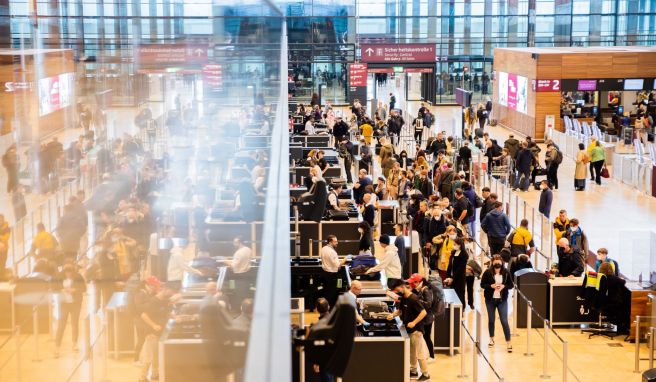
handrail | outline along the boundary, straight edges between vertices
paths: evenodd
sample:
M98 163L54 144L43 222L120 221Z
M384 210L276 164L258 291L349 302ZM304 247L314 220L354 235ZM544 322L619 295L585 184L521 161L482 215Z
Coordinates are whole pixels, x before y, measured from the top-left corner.
M635 348L634 352L635 356L635 363L634 372L639 374L640 370L640 324L642 318L656 319L656 316L645 316L637 315L636 317ZM653 362L654 358L653 354L656 349L654 344L656 339L654 337L656 334L656 327L652 326L649 331L651 336L650 340L651 342L648 346L650 353L649 358L645 359L650 361L650 368L653 367Z

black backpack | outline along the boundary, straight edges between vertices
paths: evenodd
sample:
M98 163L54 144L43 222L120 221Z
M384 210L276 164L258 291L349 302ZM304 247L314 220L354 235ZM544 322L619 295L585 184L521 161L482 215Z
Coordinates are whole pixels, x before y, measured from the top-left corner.
M554 159L554 163L559 165L560 164L561 164L563 159L563 155L561 151L557 149L556 152L556 157Z

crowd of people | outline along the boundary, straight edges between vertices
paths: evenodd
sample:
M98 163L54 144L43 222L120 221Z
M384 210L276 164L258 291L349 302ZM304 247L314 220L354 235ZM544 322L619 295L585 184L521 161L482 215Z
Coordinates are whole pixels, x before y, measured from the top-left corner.
M488 173L495 176L494 168L505 167L506 180L515 190L528 191L529 185L533 183L540 192L539 211L548 218L551 212L554 190L558 188L558 170L564 155L554 142L547 140L544 163L540 159L541 148L529 137L520 142L511 135L501 146L484 131L488 119L483 111L477 121L483 121L472 136L466 136L460 147L455 148L456 137L447 137L444 132L439 132L422 146L423 127L431 126L430 113L424 104L409 128L414 130L418 145L415 156L411 159L398 145L396 121L397 110L392 109L385 120L387 105L380 105L374 116L377 121L373 127L364 107L357 101L351 106L352 115L348 123L335 133L337 144L343 153L348 186L352 186L354 201L360 208L366 228L360 231L364 242L360 250L373 250L369 233L378 223L376 202L386 200L397 200L404 214L403 223L396 231L400 235L412 233L404 230L409 226L418 239L420 250L431 273L439 277L444 287L453 289L464 304L474 310L474 280L479 277L488 316L490 347L495 345L495 317L498 312L508 352L512 352L508 315L508 291L514 287L513 276L516 271L533 267L531 256L537 250L528 220L522 219L518 227L512 227L499 197L485 186L479 195L470 180L472 146L476 146L488 159ZM551 274L566 277L578 277L585 275L589 251L587 238L576 219L568 219L565 211L561 211L553 224L559 255ZM401 248L391 245L388 235L380 235L378 241L383 249L380 263L372 272L385 270L388 277L388 287L403 296L412 290L420 301L426 296L403 280L397 269L402 269ZM587 159L577 158L576 189L582 189L578 171L581 163L588 165L598 174L593 179L599 183L604 161L603 146L594 139L587 148L581 148ZM427 341L420 336L411 336L413 367L416 371L415 355L422 371L427 369L420 362L428 358L423 350ZM341 265L334 249L338 239L332 235L331 241L322 251L322 259L335 273ZM478 241L487 257L487 268L483 271L474 254L473 241ZM414 311L412 319L403 320L406 325L419 322L419 308L401 303L398 314L404 315L404 309ZM609 259L605 248L597 251L598 261L594 271L599 272L602 264L611 262L617 270L617 263ZM378 178L372 179L368 174L372 161L378 161L381 169ZM361 163L355 161L354 142L360 143ZM356 168L358 176L352 182L350 178L351 166ZM326 208L340 209L338 202L330 202ZM371 147L375 146L379 156L372 160ZM538 175L547 178L536 182ZM337 192L342 193L344 186L340 185ZM482 104L479 110L486 111Z

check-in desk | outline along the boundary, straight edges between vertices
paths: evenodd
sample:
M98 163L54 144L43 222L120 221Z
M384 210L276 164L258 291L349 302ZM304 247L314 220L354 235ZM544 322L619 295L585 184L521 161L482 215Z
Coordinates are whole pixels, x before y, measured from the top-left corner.
M135 346L135 329L134 318L128 308L127 292L115 292L110 299L105 308L107 316L107 327L109 351L113 358L117 359L124 354L134 354Z
M534 269L523 269L516 272L514 276L516 285L519 291L531 302L534 309L531 319L531 326L534 328L542 328L544 325L537 313L544 317L548 317L549 309L549 277L545 274ZM527 315L528 305L518 292L517 297L517 309L516 316L518 328L526 328L528 324L527 321Z
M583 277L567 278L563 277L560 277L549 280L549 290L550 294L549 301L549 313L550 321L552 325L574 325L594 323L598 321L598 313L594 310L588 307L584 299L581 295Z
M635 339L635 326L636 316L653 316L654 311L653 304L650 310L649 304L650 300L650 295L656 295L655 291L646 288L650 285L646 283L642 283L628 281L626 284L626 297L630 302L629 320L630 326L629 340ZM646 334L647 332L646 328L648 327L647 319L640 320L646 324L641 324L641 333ZM651 298L652 303L655 301L653 296ZM656 322L651 322L655 324Z
M15 325L15 318L14 295L15 285L8 282L0 282L0 310L3 314L0 314L0 332L13 332Z
M357 256L360 236L358 232L357 227L360 222L359 218L350 218L349 220L337 221L323 221L319 222L309 221L299 221L298 228L300 236L300 246L301 256L311 256L318 257L321 247L325 244L324 240L330 235L335 235L340 243L336 250L339 256L345 256L351 254ZM293 221L289 223L291 231L295 231L295 225Z
M304 306L313 311L317 299L320 297L325 297L324 284L324 272L321 266L321 260L318 258L311 258L304 257L300 258L293 258L290 260L291 284L291 297L296 298L303 298L304 302ZM338 291L344 292L348 285L346 268L341 267L337 275L336 281Z
M347 382L378 381L400 381L409 382L410 365L410 344L408 334L398 318L396 318L396 330L375 332L375 328L364 331L363 327L358 327L350 359L342 381ZM377 325L372 322L372 326Z
M328 147L332 146L331 141L332 136L327 134L318 134L314 135L294 135L291 137L291 141L301 143L302 146L312 148Z
M36 278L22 278L17 281L14 291L13 301L13 305L15 313L15 325L21 325L21 334L34 333L36 326L39 334L48 334L52 328L53 298L50 288L50 283ZM38 325L34 325L34 319L35 315Z
M459 352L462 352L460 341L461 319L463 311L463 304L459 299L454 289L444 289L445 301L445 311L443 315L435 318L433 329L433 340L434 350L448 350L450 356L454 356L454 350L458 349Z

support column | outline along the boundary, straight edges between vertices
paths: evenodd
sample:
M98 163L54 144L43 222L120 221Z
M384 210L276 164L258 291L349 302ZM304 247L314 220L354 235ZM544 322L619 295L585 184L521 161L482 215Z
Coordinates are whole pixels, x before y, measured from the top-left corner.
M437 1L428 1L428 8L427 31L427 42L437 42Z
M471 13L471 0L464 0L464 16L463 20L464 24L464 35L463 54L467 55L471 54L471 42L472 44L471 35L471 20L472 22Z

